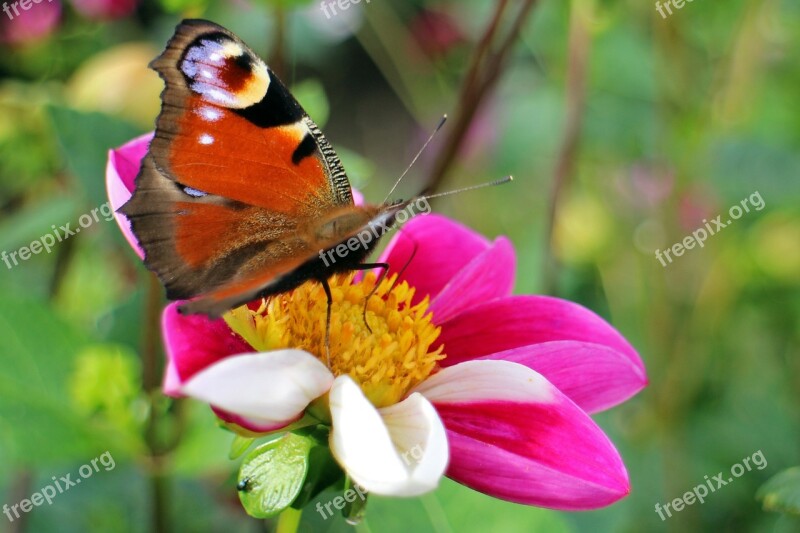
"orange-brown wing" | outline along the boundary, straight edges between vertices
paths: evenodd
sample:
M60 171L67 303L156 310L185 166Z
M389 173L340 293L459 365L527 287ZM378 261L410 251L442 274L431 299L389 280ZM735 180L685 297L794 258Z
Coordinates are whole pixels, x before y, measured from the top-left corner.
M216 24L205 21L185 21L178 26L164 53L151 64L165 81L162 110L156 122L156 133L140 172L132 198L121 210L131 220L132 228L144 250L146 263L164 283L169 299L186 299L239 286L242 290L301 263L314 251L297 231L322 214L352 204L351 188L340 162L322 133L266 65L236 36Z
M269 255L264 262L260 253L253 256L244 273L235 273L222 287L181 306L181 311L187 313L203 313L216 318L229 309L250 301L257 297L278 294L291 289L310 279L325 279L333 273L347 271L351 269L370 253L387 227L393 225L397 212L406 207L407 203L384 206L347 206L330 213L328 217L314 221L314 225L299 232L294 240L270 244L266 250ZM337 258L333 257L332 249L345 242L347 253L343 256L340 251ZM283 253L283 247L287 247L291 253Z
M148 154L143 161L142 171L138 177L134 196L123 208L123 212L130 218L133 231L145 251L145 262L158 276L167 289L167 297L172 300L192 298L221 290L232 285L245 284L277 266L288 268L301 263L312 251L312 245L301 230L303 222L292 216L194 191L190 194L156 169L152 155Z

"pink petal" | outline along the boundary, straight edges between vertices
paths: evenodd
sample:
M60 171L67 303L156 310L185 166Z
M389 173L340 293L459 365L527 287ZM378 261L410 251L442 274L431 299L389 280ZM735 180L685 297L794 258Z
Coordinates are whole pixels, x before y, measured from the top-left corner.
M391 274L405 268L400 280L407 280L410 285L417 288L413 304L421 301L427 294L434 298L456 274L478 255L490 246L485 238L462 225L440 215L429 214L415 217L403 226L398 234L393 238L379 261L391 264Z
M118 148L109 151L106 173L106 185L108 197L117 222L123 234L140 258L144 256L143 252L131 230L129 219L117 211L132 195L135 179L138 174L142 160L147 152L153 133L151 132L135 139Z
M582 409L589 413L596 413L624 402L643 389L648 384L644 370L623 353L601 345L574 341L554 341L511 349L486 356L481 359L511 361L527 367L541 374Z
M440 324L462 312L481 303L497 298L509 296L513 288L515 271L515 256L513 247L508 239L500 237L493 243L491 247L478 255L452 278L432 301L430 309L433 313L436 323Z
M443 366L449 366L468 360L515 348L552 341L568 340L599 344L620 352L630 359L644 374L644 366L636 351L621 334L595 313L577 304L553 297L527 295L497 299L469 309L450 320L441 324L442 332L437 342L444 344L447 358L441 362Z
M255 351L240 337L232 332L223 319L211 320L203 315L181 315L177 309L182 302L173 302L165 308L162 317L162 328L168 361L163 388L166 395L180 396L180 389L184 383L196 374L215 363L232 355Z
M433 402L447 429L451 460L448 472L449 477L478 491L513 502L566 510L584 510L606 506L627 495L630 489L627 472L617 450L599 427L575 404L539 374L518 364L501 361L472 361L442 370L416 389Z

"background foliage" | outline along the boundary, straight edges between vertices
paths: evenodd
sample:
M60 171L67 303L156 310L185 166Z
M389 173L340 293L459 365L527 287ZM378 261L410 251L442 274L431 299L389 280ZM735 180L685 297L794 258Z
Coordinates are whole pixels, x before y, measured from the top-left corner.
M412 500L372 499L361 531L797 531L800 493L800 439L800 118L799 89L800 4L791 0L695 1L664 20L650 2L599 0L541 0L521 27L519 38L476 111L439 188L455 188L514 174L514 184L442 199L434 207L488 235L508 234L518 249L518 292L552 293L582 303L609 319L641 352L652 382L633 400L597 418L625 457L634 490L619 504L597 512L568 514L498 502L447 480L436 493ZM447 127L401 187L405 197L424 187L459 130L458 118L469 61L497 6L480 0L371 0L326 17L318 2L163 0L58 3L35 3L26 16L0 22L0 251L12 252L103 204L106 150L152 128L162 84L146 64L158 53L180 18L202 16L231 28L270 61L339 150L354 182L373 201L380 201L441 114L455 111L456 123ZM231 438L202 404L170 401L159 393L162 360L155 322L162 293L126 246L114 223L101 220L78 235L10 269L0 262L0 497L10 505L108 450L118 465L10 524L0 517L0 531L260 531L275 525L246 517L237 500L234 475L239 463L227 459ZM663 522L653 510L656 503L666 503L759 450L769 462ZM664 268L653 256L757 191L766 203ZM300 531L348 531L351 526L307 512Z

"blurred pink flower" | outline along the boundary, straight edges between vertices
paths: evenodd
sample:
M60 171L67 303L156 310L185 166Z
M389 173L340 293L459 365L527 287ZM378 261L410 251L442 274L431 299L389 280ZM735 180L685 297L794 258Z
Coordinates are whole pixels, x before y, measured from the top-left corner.
M613 444L588 415L626 401L646 385L645 367L633 347L610 325L588 309L562 299L532 295L512 296L516 258L511 243L502 236L493 242L444 216L428 215L411 219L389 244L380 261L390 263L392 272L402 272L398 285L375 305L388 307L391 300L402 300L392 312L405 332L387 343L412 343L404 364L389 371L416 363L411 335L417 322L432 320L435 329L425 329L432 344L421 351L433 356L434 366L397 399L378 405L351 376L363 371L361 367L335 375L322 358L300 349L259 350L257 346L276 329L254 327L259 319L269 319L263 307L258 311L237 310L220 320L178 314L176 302L164 309L163 330L169 360L164 385L166 394L191 396L210 403L221 418L256 432L284 427L301 417L311 402L323 396L329 398L331 420L331 450L344 469L357 483L378 494L410 495L433 489L446 466L446 476L484 493L514 502L568 510L591 509L608 505L627 495L630 489L626 468ZM118 208L131 191L138 166L134 163L145 153L148 137L142 137L110 153L106 184L113 207ZM403 465L397 450L424 441L418 465ZM369 364L383 365L383 348L372 345L360 348L378 354ZM367 282L333 285L334 294ZM381 393L395 385L391 380L377 383ZM230 328L244 319L248 334ZM303 323L318 324L317 315L305 315ZM118 219L130 242L136 247L123 219ZM325 308L322 294L316 309ZM312 307L296 305L306 314ZM362 340L350 340L348 345L357 346Z
M616 189L624 200L635 209L648 211L656 207L666 200L673 191L674 183L674 173L672 169L654 164L641 163L635 164L618 175L615 181Z
M3 11L0 15L0 41L11 44L20 44L32 42L42 39L48 36L58 24L60 20L62 6L59 0L27 0L23 2L8 2L3 5Z
M713 193L701 187L691 186L680 194L679 201L678 221L682 230L691 231L704 225L703 221L712 219L719 211L718 203Z
M70 0L75 10L83 17L92 20L109 20L121 18L131 15L136 10L139 0Z
M466 41L464 34L454 18L447 13L440 11L424 10L411 21L410 30L422 49L428 54L435 57L443 55L455 46Z

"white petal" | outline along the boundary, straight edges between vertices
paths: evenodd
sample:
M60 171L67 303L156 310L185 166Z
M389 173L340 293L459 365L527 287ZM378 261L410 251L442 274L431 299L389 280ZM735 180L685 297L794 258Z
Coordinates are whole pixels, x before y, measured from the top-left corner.
M447 467L449 459L449 449L445 428L434 407L424 396L415 393L400 403L379 410L395 445L406 465L410 468L413 494L420 494L436 488Z
M463 362L442 370L419 385L413 391L421 394L434 403L457 403L486 400L509 401L534 401L542 403L549 403L555 401L554 387L540 374L518 363L495 360Z
M301 350L280 350L263 353L238 355L226 358L201 371L184 384L181 390L184 394L207 402L216 407L265 425L280 424L296 419L312 401L328 391L334 379L328 368L313 356Z
M442 424L432 405L418 394L394 406L380 410L376 409L364 395L359 386L348 376L340 376L335 380L330 392L330 404L333 426L331 434L331 450L352 479L367 491L382 495L403 496L414 496L433 490L446 469L448 459L446 435Z

